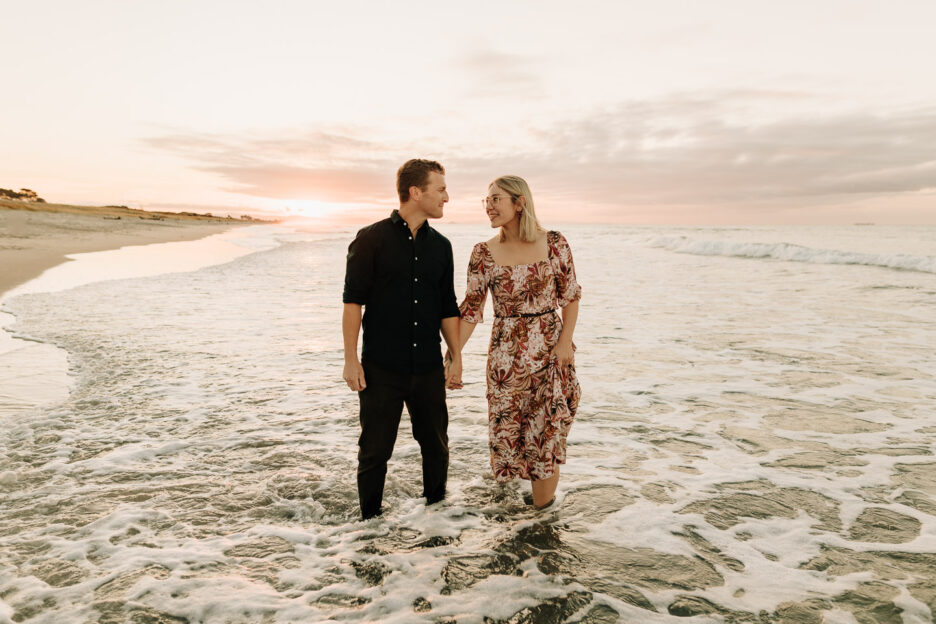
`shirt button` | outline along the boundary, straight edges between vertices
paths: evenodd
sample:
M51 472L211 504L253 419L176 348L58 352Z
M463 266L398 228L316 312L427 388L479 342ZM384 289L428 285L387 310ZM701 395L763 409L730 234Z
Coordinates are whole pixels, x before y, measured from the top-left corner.
M417 255L414 259L414 260L418 261L418 257Z
M414 299L414 303L418 304L418 299Z
M411 236L409 236L409 240L413 240L413 237Z
M418 282L418 277L416 278L414 278L414 282Z
M414 321L414 326L417 326L418 324L418 322Z
M417 343L413 343L413 346L414 348L417 347Z

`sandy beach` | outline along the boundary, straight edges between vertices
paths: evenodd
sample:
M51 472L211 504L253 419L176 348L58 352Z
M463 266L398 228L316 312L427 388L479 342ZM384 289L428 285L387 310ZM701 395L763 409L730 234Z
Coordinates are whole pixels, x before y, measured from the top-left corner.
M118 206L90 207L0 200L0 295L14 287L36 277L46 270L68 260L65 256L69 254L115 249L126 246L199 239L238 226L257 222L189 213L172 213L150 212Z

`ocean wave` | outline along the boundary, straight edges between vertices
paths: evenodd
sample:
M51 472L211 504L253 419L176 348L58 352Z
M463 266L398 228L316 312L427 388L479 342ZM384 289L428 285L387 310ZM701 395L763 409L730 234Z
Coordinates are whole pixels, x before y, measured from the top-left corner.
M911 255L907 254L874 254L828 249L818 249L787 243L761 243L694 239L684 236L662 236L650 239L647 244L651 247L662 248L673 252L697 255L738 257L759 259L767 258L785 261L819 264L833 264L860 265L930 273L936 273L936 256Z

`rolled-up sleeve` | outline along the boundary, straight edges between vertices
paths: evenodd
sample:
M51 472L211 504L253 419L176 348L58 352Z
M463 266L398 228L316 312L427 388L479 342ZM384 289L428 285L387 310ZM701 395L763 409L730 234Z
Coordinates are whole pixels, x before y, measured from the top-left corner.
M440 291L441 300L440 302L441 318L459 317L460 313L454 289L454 262L451 244L447 245L447 266L443 274Z
M346 269L343 296L343 302L362 305L366 304L374 282L376 246L376 240L368 228L360 230L349 246L346 262Z
M556 277L556 282L559 308L563 308L580 299L583 291L577 281L571 249L563 234L556 232L552 256Z

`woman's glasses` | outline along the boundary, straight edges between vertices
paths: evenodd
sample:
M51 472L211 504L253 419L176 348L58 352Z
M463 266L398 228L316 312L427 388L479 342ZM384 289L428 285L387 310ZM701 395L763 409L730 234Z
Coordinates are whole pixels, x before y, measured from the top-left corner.
M489 206L496 208L499 204L500 200L505 199L510 199L510 196L497 195L493 195L482 199L481 200L482 207L486 209Z

